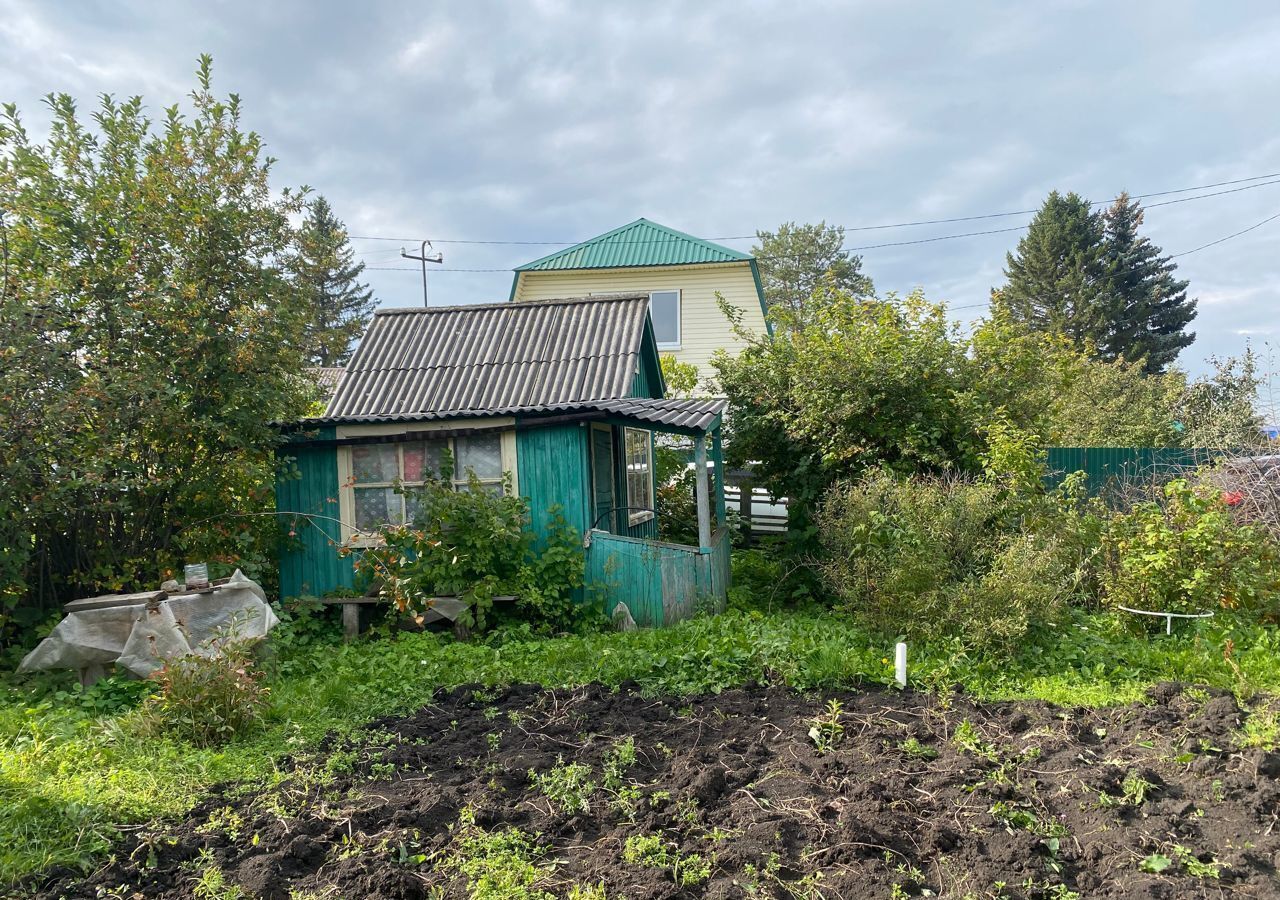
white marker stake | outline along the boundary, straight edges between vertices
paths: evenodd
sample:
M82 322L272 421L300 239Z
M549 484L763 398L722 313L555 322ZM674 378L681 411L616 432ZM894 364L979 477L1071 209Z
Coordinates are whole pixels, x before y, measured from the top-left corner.
M895 679L899 687L905 688L907 681L907 644L903 642L896 643L895 656Z

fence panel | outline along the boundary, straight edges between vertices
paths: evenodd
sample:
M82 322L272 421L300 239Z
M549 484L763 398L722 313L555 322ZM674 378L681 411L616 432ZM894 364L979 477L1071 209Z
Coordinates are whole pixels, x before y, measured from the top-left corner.
M1069 474L1078 471L1085 472L1089 493L1096 495L1140 485L1161 484L1202 465L1211 463L1223 455L1223 451L1203 448L1157 447L1052 447L1047 450L1048 485L1055 488Z

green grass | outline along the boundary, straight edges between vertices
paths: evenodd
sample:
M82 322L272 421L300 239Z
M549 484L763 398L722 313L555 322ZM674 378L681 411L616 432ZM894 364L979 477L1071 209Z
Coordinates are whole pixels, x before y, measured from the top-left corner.
M168 738L137 738L122 718L138 691L112 679L81 696L69 689L69 675L10 682L0 688L0 884L56 864L91 865L115 838L114 826L182 814L210 784L227 779L269 779L280 755L307 747L329 731L351 729L376 716L412 712L436 688L472 683L534 682L554 686L635 681L652 693L691 694L718 690L749 681L783 681L802 690L892 683L892 637L870 635L837 613L738 611L661 630L545 638L517 632L466 645L437 635L410 635L289 651L281 672L270 679L271 709L265 730L221 749L199 749ZM1150 683L1168 679L1205 683L1249 693L1280 687L1280 633L1276 629L1193 627L1175 638L1133 637L1109 616L1081 616L1059 629L1039 633L1013 661L970 657L954 644L909 648L912 686L945 688L958 683L980 699L1037 698L1072 705L1106 705L1137 700ZM1228 637L1235 646L1229 663L1222 654Z

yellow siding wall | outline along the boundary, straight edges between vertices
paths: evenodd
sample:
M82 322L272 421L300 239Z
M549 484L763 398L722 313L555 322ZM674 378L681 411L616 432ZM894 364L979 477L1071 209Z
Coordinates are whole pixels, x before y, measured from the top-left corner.
M716 304L716 291L743 313L743 324L749 330L763 335L765 324L753 277L747 262L687 266L557 271L534 271L521 273L514 299L518 301L548 299L616 292L647 292L676 289L681 290L681 349L661 351L698 367L700 379L710 378L714 373L709 361L716 350L723 348L732 353L738 352L742 346L732 333L729 323Z

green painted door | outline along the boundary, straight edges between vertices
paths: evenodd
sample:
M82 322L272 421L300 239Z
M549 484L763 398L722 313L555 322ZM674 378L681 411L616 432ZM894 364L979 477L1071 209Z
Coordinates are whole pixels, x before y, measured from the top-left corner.
M607 531L613 532L610 512L615 506L615 480L613 436L612 429L607 426L593 425L591 431L592 505L592 525Z

